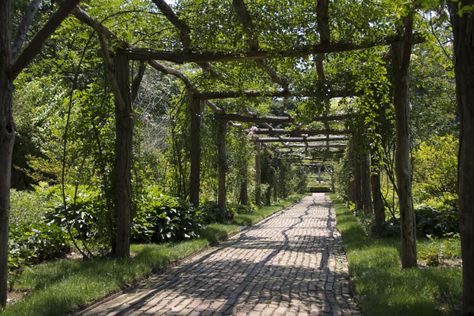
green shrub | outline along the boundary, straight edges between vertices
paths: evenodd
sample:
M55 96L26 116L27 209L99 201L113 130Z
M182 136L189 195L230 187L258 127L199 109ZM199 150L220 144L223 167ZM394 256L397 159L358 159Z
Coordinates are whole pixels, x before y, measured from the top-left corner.
M441 198L446 193L456 195L457 181L457 159L459 144L458 138L454 135L448 135L444 136L434 136L428 140L420 144L413 154L413 175L414 183L413 188L415 201L421 202L425 203L426 199Z
M179 241L199 237L199 233L203 226L203 219L202 212L198 209L190 206L177 198L168 196L160 193L158 189L152 187L141 201L137 213L134 217L132 225L132 240L135 242L144 242L146 243L153 242L157 243L167 241Z
M443 208L439 209L426 205L421 205L415 209L417 228L419 234L426 235L441 237L447 234L459 232L459 216L457 208L447 206Z
M76 193L70 192L71 188L66 191L66 205L64 205L60 198L56 197L55 202L46 213L45 218L49 223L53 223L57 225L67 232L68 238L80 241L80 244L76 242L75 244L78 248L83 246L88 248L84 253L88 253L88 255L93 255L88 251L98 251L103 254L107 252L110 241L110 213L105 206L105 202L98 192L86 187L82 187ZM56 196L59 193L55 192Z
M13 270L18 269L23 266L33 264L52 259L64 257L70 250L70 248L65 237L65 233L58 225L51 223L46 223L43 221L38 221L40 222L18 225L12 225L10 229L9 252L9 267Z
M208 201L204 203L198 208L201 210L203 218L204 223L208 224L213 223L224 223L228 221L229 220L227 211L223 211L217 204L217 203L210 201Z
M38 186L34 186L34 190L28 191L20 191L12 189L10 192L11 198L11 202L10 223L16 225L26 224L36 222L42 218L50 205L51 195L51 188L45 183L41 182Z
M254 213L255 209L255 207L251 205L237 205L233 208L235 212L235 213L242 214L250 214Z

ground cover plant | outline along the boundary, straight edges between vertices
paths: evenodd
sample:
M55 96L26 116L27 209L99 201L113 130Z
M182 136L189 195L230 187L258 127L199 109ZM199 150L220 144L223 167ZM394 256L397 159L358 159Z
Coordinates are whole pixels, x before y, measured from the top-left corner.
M337 228L341 232L343 243L346 249L349 263L349 269L359 304L364 315L450 315L459 313L460 309L459 304L462 292L461 281L461 267L457 265L441 265L440 262L444 259L460 259L460 243L459 238L451 239L422 239L417 241L418 256L426 265L409 269L402 269L399 262L400 243L398 238L378 238L367 233L356 216L345 205L336 195L331 195L337 217Z
M242 228L242 222L238 220L224 223L213 223L203 227L200 233L200 237L178 242L138 244L132 245L133 257L126 259L100 258L84 261L76 259L63 259L51 262L26 267L22 272L14 275L12 289L25 295L25 297L3 311L0 315L63 315L102 298L152 274L164 271L169 264L189 256L227 239L232 235L239 232ZM271 206L258 208L254 217L243 225L251 225L268 216L293 204L301 199L302 195L294 195Z

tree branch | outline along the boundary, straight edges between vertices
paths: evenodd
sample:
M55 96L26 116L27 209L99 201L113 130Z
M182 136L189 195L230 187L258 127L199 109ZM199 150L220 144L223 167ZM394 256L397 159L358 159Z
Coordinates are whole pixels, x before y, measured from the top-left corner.
M24 43L28 31L31 25L33 20L37 13L41 4L42 0L32 0L25 14L24 14L17 31L12 47L12 55L15 60L18 56L19 52Z
M9 71L10 79L14 80L22 70L28 66L31 62L40 52L44 43L59 26L64 19L72 12L81 0L65 0L54 14L50 18L24 49L13 64Z

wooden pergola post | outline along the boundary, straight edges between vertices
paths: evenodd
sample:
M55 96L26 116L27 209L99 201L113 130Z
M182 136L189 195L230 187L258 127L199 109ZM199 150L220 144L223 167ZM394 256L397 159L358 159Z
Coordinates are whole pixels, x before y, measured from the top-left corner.
M400 215L401 239L401 263L403 268L413 267L417 267L416 236L416 231L415 216L413 208L411 173L409 120L410 114L408 74L409 67L412 48L413 30L413 13L404 19L404 25L403 29L404 37L403 41L392 44L391 48L393 68L393 89L396 125L396 138L395 169L397 177Z
M217 149L218 175L218 205L221 210L225 210L226 208L226 173L227 169L226 148L226 140L227 124L228 124L226 120L221 120L217 119Z
M364 148L363 152L361 152L361 161L360 165L361 169L361 189L362 197L363 209L366 214L371 214L373 209L372 202L371 186L371 182L370 175L371 177L370 166L370 159L368 149Z
M255 183L256 181L255 188L255 202L257 206L260 206L262 201L261 198L261 144L256 142L255 168Z
M201 116L202 114L201 99L193 96L191 99L191 132L190 165L190 201L195 207L199 206L200 182L200 173L201 151L201 135L200 131L201 127Z
M115 160L113 170L113 191L115 230L113 245L113 255L116 257L128 257L130 254L130 237L131 215L131 175L132 153L133 127L134 123L130 90L130 74L128 58L122 54L118 54L113 57L113 75L119 91L114 91L115 95L115 118L116 116L115 131L116 136L115 145Z
M246 164L245 162L245 166L242 166L241 173L241 177L242 177L240 185L240 188L239 201L241 205L249 205L248 192L248 178L247 180L248 174L248 169Z

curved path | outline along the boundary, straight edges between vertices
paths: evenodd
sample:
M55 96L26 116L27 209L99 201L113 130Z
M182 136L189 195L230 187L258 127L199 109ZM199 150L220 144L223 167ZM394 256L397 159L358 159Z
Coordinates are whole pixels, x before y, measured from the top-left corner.
M360 314L352 298L347 269L347 261L342 248L340 235L335 228L335 215L329 200L323 193L305 197L301 202L278 213L230 239L219 247L211 249L170 270L164 275L153 277L143 282L137 287L91 307L80 315L326 315L342 315Z

